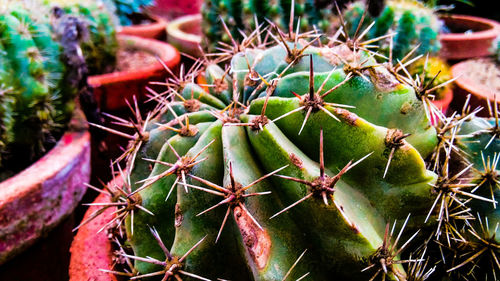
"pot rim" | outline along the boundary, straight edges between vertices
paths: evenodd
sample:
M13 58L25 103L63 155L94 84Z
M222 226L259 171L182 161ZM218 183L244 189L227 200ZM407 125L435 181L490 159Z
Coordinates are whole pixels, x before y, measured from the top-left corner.
M63 135L56 145L41 158L22 171L0 183L0 239L0 265L28 247L55 226L74 210L86 191L84 182L88 182L90 175L90 134L86 129L83 113L77 111L71 121L69 129ZM2 237L10 239L2 241Z
M145 16L153 21L154 22L152 22L148 24L144 24L125 26L120 26L120 30L119 28L118 33L120 35L131 35L138 36L135 34L140 34L147 33L153 31L155 31L155 33L161 33L165 28L167 24L167 21L161 17L146 13Z
M186 24L194 22L195 23L200 23L202 18L200 14L195 14L191 15L187 15L179 17L175 19L168 24L166 28L167 32L167 36L171 36L173 37L180 38L185 41L190 41L194 43L200 44L202 40L200 35L186 32L182 30L182 26Z
M138 49L152 53L160 58L165 66L172 68L180 62L180 55L176 48L165 42L159 41L154 39L144 38L132 35L118 34L117 37L119 44L129 44ZM126 80L130 80L147 79L152 73L164 71L164 67L161 62L156 61L153 65L134 70L118 71L97 75L89 76L88 80L90 85L95 86Z
M449 15L440 15L441 19L451 18L452 19L461 20L467 22L478 22L489 26L489 29L471 33L472 34L456 33L450 33L446 34L440 33L439 36L440 40L449 41L453 41L472 40L476 40L486 38L496 38L500 33L500 24L494 20L478 17L466 15L451 14Z
M104 272L98 269L112 270L114 264L112 251L113 247L107 235L105 230L98 232L114 215L115 208L111 207L88 223L79 228L72 242L70 250L71 254L69 269L69 281L86 281L90 280L111 281L117 281L116 275ZM92 203L102 203L109 202L109 197L105 194L100 193ZM93 213L99 209L99 206L90 206L86 212L82 221L88 219ZM114 184L120 185L122 180L119 176L114 179Z
M487 88L480 87L474 80L469 79L465 76L460 74L464 72L463 69L467 66L466 63L471 60L466 60L456 64L451 67L452 77L459 77L455 80L455 84L459 87L479 98L486 99L491 101L495 93ZM500 100L498 102L500 105Z

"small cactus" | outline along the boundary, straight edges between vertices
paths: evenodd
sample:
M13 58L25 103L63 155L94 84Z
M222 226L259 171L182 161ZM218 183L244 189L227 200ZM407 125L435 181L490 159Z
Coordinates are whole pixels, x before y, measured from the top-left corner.
M436 54L440 48L440 44L437 37L442 23L434 12L432 8L427 7L422 3L416 0L388 0L385 8L377 18L371 19L370 15L365 15L364 27L373 22L373 26L365 36L368 40L389 34L393 34L394 38L393 42L392 53L395 59L401 59L416 47L416 54ZM358 24L363 16L365 9L363 2L355 2L345 11L344 17L347 22L348 31L351 36L355 35ZM380 52L388 57L391 41L390 37L385 40L380 40L378 44L381 49Z
M97 36L98 31L92 29L89 36L87 31L90 21L79 16L65 15L62 9L52 9L47 3L30 1L7 1L6 6L1 6L0 22L0 168L3 178L24 168L45 153L47 149L57 141L57 137L63 132L71 116L75 105L74 100L81 85L87 78L87 67L85 59L92 63L91 56L81 57L82 51L85 56L91 48L97 50L96 43L103 43L89 40L85 41L87 37ZM113 31L99 35L109 42L116 42ZM98 26L112 31L112 26L103 23Z

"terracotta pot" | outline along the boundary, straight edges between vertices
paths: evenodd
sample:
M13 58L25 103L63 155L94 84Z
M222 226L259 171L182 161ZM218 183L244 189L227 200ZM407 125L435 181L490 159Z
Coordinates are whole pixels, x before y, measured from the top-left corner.
M453 101L452 106L455 110L461 110L462 106L466 100L468 95L471 94L470 104L472 108L483 107L483 109L477 114L478 116L487 117L489 116L487 101L493 102L495 99L495 93L497 96L498 104L500 104L500 98L497 93L486 85L480 84L466 76L461 74L465 72L467 67L466 61L453 65L451 69L453 77L458 77L455 81L456 88L454 92L455 94Z
M146 87L149 81L160 81L166 77L167 73L160 62L156 62L149 66L131 71L123 71L93 76L89 76L88 82L94 89L94 95L102 111L109 111L122 109L126 107L125 99L131 101L133 96L137 97L139 101L144 100L147 93ZM160 41L125 35L118 35L119 44L123 46L128 46L151 53L157 56L171 69L175 69L180 61L180 54L175 48L168 44Z
M117 281L117 278L112 274L98 270L103 269L111 270L113 266L113 250L112 245L107 235L106 231L97 232L108 222L112 219L115 208L108 208L102 214L79 229L72 243L70 250L71 254L69 270L69 281L86 281L90 280L97 281ZM109 197L101 193L93 203L100 203L109 202ZM87 219L91 214L99 208L99 206L91 206L85 214L83 220ZM116 184L120 184L121 178L115 179Z
M199 46L201 42L201 21L202 19L200 14L196 14L194 15L189 15L180 17L170 22L167 26L167 41L178 49L180 52L188 54L195 57L198 57L202 55Z
M496 37L500 35L500 25L497 21L477 17L461 15L451 15L447 16L440 16L446 25L465 30L473 30L472 34L458 33L440 34L439 37L442 47L440 53L441 57L452 60L463 59L490 55L493 41Z
M18 174L0 183L0 265L31 245L39 238L45 235L65 218L72 213L86 191L85 183L89 182L90 174L90 134L86 131L84 118L82 117L74 118L70 125L70 130L64 134L55 147L39 160Z
M445 114L446 114L453 99L453 91L452 89L448 89L444 94L444 97L441 99L432 101L433 104L440 109Z
M151 39L164 39L165 35L165 30L167 23L163 18L156 16L150 15L145 16L150 19L153 23L127 26L123 26L118 32L118 34L123 35L128 35Z

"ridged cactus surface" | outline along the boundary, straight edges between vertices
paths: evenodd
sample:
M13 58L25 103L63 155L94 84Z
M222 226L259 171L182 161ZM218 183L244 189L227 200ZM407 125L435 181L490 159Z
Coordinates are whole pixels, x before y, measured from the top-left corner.
M371 18L369 14L366 15L363 28L373 23L373 26L366 35L367 40L393 33L393 57L396 59L401 59L413 49L417 47L416 54L436 54L439 50L441 46L437 37L442 24L434 10L421 2L416 0L388 0L385 8L377 18ZM349 29L348 31L351 36L355 35L356 30L365 10L365 6L363 2L355 2L343 13ZM380 52L387 56L389 55L390 43L391 38L386 38L386 40L381 40L378 44L381 48Z
M405 70L388 63L378 64L361 39L356 37L324 44L305 35L272 30L238 43L226 34L236 44L218 56L207 56L197 61L190 71L169 78L166 92L150 94L159 104L156 109L143 116L135 106L134 122L111 116L118 124L137 130L134 135L102 128L130 139L129 145L117 162L124 161L127 166L116 168L124 185L109 185L105 189L110 198L91 218L108 208L115 208L115 218L102 228L112 232L121 264L112 270L131 279L171 280L332 280L332 276L339 280L435 280L494 280L499 273L498 219L495 207L499 186L497 168L499 144L498 108L492 109L493 119L480 119L465 105L463 112L446 117L432 105L417 83L404 75ZM273 41L264 41L268 32Z
M258 25L266 26L269 20L281 28L288 31L291 28L295 31L298 25L301 32L312 29L315 25L319 32L328 32L333 30L333 24L334 16L332 12L332 5L325 7L321 7L316 4L314 0L273 0L269 1L249 0L238 1L236 0L206 0L201 10L203 17L202 31L205 36L210 48L214 50L218 46L218 42L230 43L228 34L225 31L221 21L225 22L233 37L238 39L242 39L242 35L239 30L246 31L258 29ZM293 12L294 16L292 26L290 27L290 18Z

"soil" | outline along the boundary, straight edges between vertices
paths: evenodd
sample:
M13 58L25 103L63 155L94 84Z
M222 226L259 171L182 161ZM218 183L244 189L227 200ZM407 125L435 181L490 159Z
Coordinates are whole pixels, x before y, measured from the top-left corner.
M468 79L476 81L478 86L482 88L486 88L494 92L500 93L500 65L494 62L494 60L486 58L480 58L478 59L473 59L466 62L467 65L466 70L462 75Z
M150 53L141 50L129 48L119 48L117 56L117 65L113 71L132 71L146 67L156 63L157 61L156 57Z

